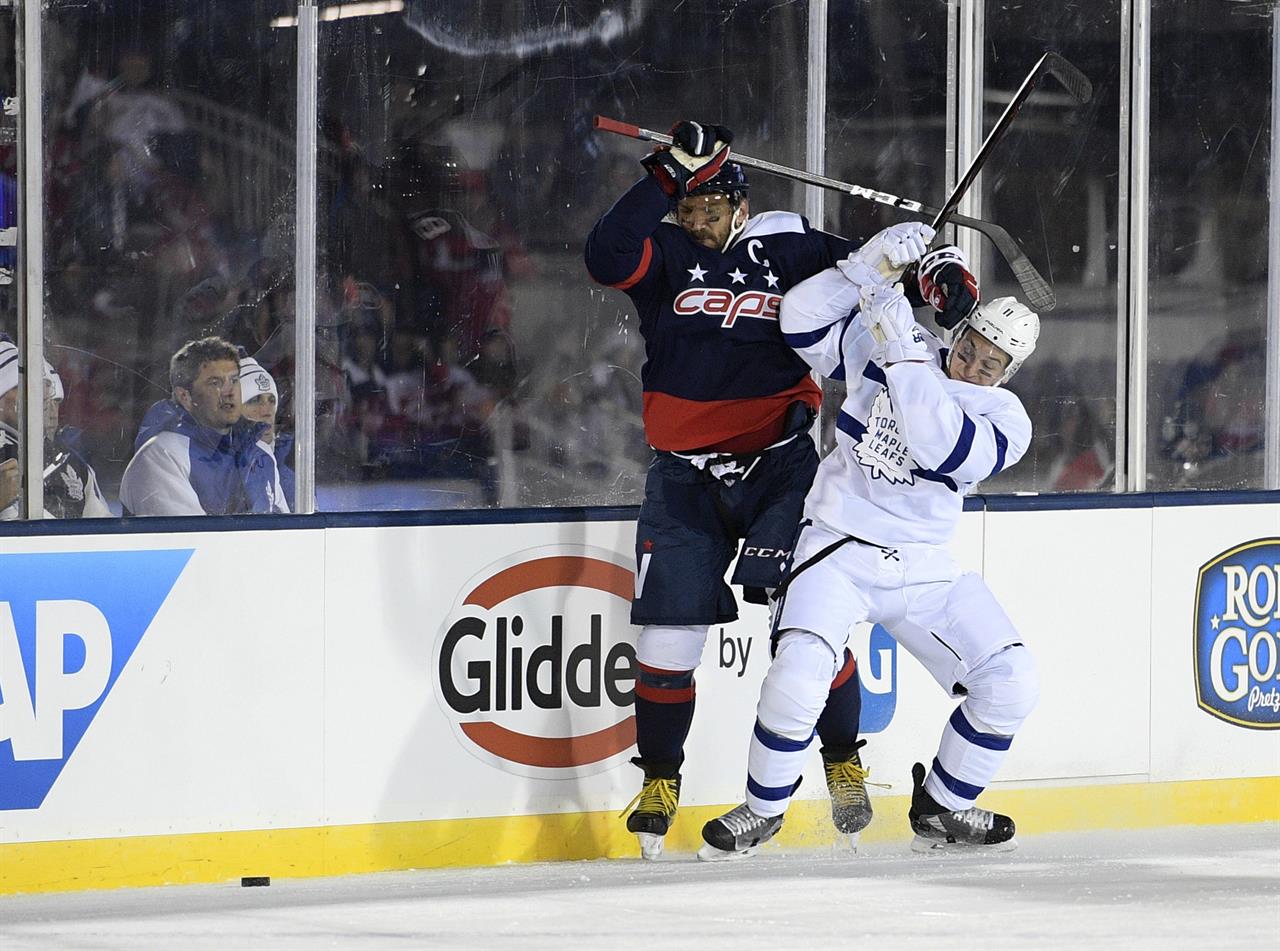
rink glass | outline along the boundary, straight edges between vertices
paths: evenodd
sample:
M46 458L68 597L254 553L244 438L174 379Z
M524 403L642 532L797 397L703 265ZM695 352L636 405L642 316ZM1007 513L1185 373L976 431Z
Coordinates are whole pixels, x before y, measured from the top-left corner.
M648 455L640 420L641 343L631 302L587 277L580 251L590 225L639 174L644 144L590 130L596 112L661 130L685 115L730 125L743 152L802 167L809 119L808 42L811 15L826 14L825 172L938 204L955 174L956 100L948 101L948 63L960 40L956 3L912 0L897 5L719 0L560 4L513 0L447 4L408 0L403 13L321 21L318 41L315 434L316 493L320 511L638 504ZM277 378L282 433L293 432L297 38L292 2L175 3L52 1L42 4L44 285L46 352L66 386L59 422L77 430L112 507L145 410L168 394L167 359L187 339L218 332L252 352ZM1147 417L1129 424L1145 435L1145 478L1131 489L1244 489L1276 484L1266 468L1268 316L1274 19L1268 3L1152 0L1151 21L1150 164L1148 216L1149 323L1140 375L1147 388ZM1058 309L1045 315L1041 348L1012 382L1037 428L1027 459L980 492L1114 490L1126 402L1122 273L1123 71L1132 5L1103 0L1063 8L989 0L980 6L983 133L1041 50L1057 49L1093 79L1094 102L1071 109L1052 85L1032 99L980 180L981 213L1006 225L1057 290ZM900 216L871 204L828 194L821 225L862 238ZM806 210L805 188L752 172L752 209ZM2 130L4 227L16 223L14 122ZM979 271L987 298L1018 290L1003 261L984 247ZM14 10L0 7L5 89L16 89ZM0 283L1 331L16 333L15 285Z
M1265 483L1267 348L1279 348L1274 312L1268 335L1268 255L1276 198L1272 185L1274 4L1159 0L1152 7L1152 53L1150 214L1147 455L1150 489L1260 489Z
M291 315L295 163L293 133L295 69L293 39L264 27L280 4L267 2L101 3L54 0L43 5L44 263L45 353L64 384L59 424L79 431L78 445L91 459L109 504L118 511L118 486L146 408L169 396L169 357L187 341L216 333L244 347L275 375L281 392L283 427L289 429L293 342ZM10 300L4 330L16 329Z

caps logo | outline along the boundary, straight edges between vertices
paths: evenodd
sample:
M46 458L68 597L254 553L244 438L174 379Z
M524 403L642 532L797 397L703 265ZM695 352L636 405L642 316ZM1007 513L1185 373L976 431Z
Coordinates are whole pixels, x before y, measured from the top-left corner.
M527 550L487 566L463 586L437 637L433 659L438 698L458 740L467 751L500 770L518 775L552 779L593 774L616 766L635 742L634 685L637 669L628 612L634 587L633 557L579 545L556 545Z
M1197 703L1210 715L1242 727L1254 729L1280 729L1280 537L1252 540L1221 553L1200 568L1195 605L1193 642Z

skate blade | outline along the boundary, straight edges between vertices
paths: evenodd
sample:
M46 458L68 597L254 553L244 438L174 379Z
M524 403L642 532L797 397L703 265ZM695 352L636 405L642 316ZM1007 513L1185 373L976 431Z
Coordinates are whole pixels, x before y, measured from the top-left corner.
M860 832L842 833L838 835L838 839L835 848L838 851L847 851L851 853L857 854L860 840Z
M661 859L664 849L664 836L651 833L639 832L636 836L640 847L642 859L651 861Z
M970 854L987 853L1001 853L1013 851L1019 846L1016 836L1004 842L987 845L978 845L956 842L948 842L916 835L911 842L911 850L916 853L933 855L966 853Z
M758 846L752 846L740 851L725 851L704 842L697 854L697 860L705 862L721 862L742 859L754 854Z

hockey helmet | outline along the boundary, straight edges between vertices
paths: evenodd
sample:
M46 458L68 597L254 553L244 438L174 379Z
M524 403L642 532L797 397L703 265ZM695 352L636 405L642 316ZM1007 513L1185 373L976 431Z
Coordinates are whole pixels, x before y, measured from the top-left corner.
M735 162L726 160L717 173L705 182L688 191L689 196L700 195L725 194L733 205L737 204L746 196L749 189L749 183L742 166Z
M977 307L974 312L956 327L952 339L958 341L967 329L972 329L1008 355L1010 361L997 385L1006 383L1035 349L1040 331L1039 316L1013 297L1001 297L984 303Z

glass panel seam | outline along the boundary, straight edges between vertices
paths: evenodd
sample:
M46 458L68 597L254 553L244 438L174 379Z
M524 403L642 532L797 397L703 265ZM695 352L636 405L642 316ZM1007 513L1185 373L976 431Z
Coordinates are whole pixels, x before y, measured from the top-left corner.
M984 135L984 103L985 91L984 72L984 28L985 0L960 0L958 32L958 83L956 117L957 125L955 178L948 183L948 195L978 152ZM975 274L981 274L983 249L977 233L969 229L953 229L955 242L966 255ZM961 214L981 218L983 178L979 174L956 209Z
M43 366L44 362L43 195L43 142L42 109L43 98L41 5L36 3L19 4L21 48L18 62L21 73L21 95L19 101L20 156L22 179L22 194L18 251L22 264L19 278L20 310L18 345L24 376L20 378L22 412L20 440L24 466L22 516L27 519L42 519L44 514Z
M1268 273L1265 388L1264 485L1270 489L1280 488L1280 160L1280 24L1280 7L1272 14L1272 46L1270 168Z
M1129 203L1131 166L1130 144L1131 130L1131 111L1130 107L1133 33L1132 12L1133 0L1121 0L1120 32L1120 74L1118 148L1117 261L1116 382L1115 467L1114 490L1121 493L1127 490L1129 469L1128 446L1129 411L1127 395L1129 368L1127 356L1129 333L1128 321L1129 251L1131 245L1129 231L1132 210Z
M825 160L827 57L827 21L828 7L827 0L811 0L808 21L808 61L806 103L807 169L816 174L825 175ZM816 186L807 186L805 190L805 215L815 227L825 228L825 190Z
M1150 76L1150 0L1135 0L1132 5L1132 30L1126 64L1130 66L1129 162L1129 240L1127 294L1126 322L1128 326L1127 351L1121 351L1121 360L1127 355L1128 377L1125 405L1127 410L1126 440L1128 463L1127 491L1145 491L1147 479L1147 430L1149 274Z
M316 233L317 177L316 173L318 57L318 11L314 0L299 0L297 36L296 214L295 281L296 295L294 407L295 445L295 511L307 514L315 511L316 311Z

